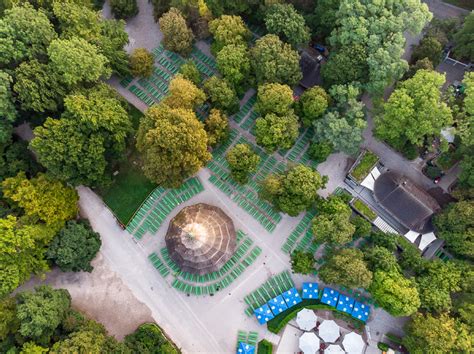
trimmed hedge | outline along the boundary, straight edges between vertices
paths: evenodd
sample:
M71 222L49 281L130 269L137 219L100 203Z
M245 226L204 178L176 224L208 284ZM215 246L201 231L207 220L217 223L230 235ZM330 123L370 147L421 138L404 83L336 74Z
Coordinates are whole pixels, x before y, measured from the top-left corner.
M363 328L364 323L343 312L339 311L334 308L324 304L320 303L320 299L303 299L302 302L284 311L267 322L267 327L269 331L273 333L278 334L281 329L286 326L286 324L294 318L299 310L306 308L314 310L330 310L334 312L340 318L353 324L355 328Z
M273 350L273 346L272 343L264 339L258 343L257 354L272 354Z

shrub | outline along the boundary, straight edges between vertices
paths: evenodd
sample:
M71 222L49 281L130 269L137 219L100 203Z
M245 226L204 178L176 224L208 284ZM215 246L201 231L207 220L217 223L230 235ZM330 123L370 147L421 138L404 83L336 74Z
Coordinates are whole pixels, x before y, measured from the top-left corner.
M132 53L129 59L129 64L131 72L134 76L143 77L147 77L151 76L153 72L154 62L154 57L147 49L143 48L136 48Z
M257 354L272 354L273 350L273 344L270 342L264 339L258 343Z
M140 326L132 333L125 337L124 342L131 351L135 353L159 353L176 354L180 352L171 341L169 341L158 326L153 323L145 323Z
M309 157L314 161L319 163L324 162L331 153L332 153L333 149L333 145L329 142L322 142L318 143L311 143L311 145L308 152L309 153Z
M110 0L110 4L112 12L116 18L123 19L125 19L133 17L138 14L139 10L136 0Z
M387 352L389 348L390 348L388 344L382 342L378 342L377 346L378 348L379 349L384 352Z
M198 85L201 83L202 79L201 73L199 71L196 65L193 60L189 60L179 68L179 73L186 79L192 82L196 85Z
M370 220L370 221L374 221L376 219L377 215L369 206L359 199L356 199L353 203L354 208L359 212Z
M442 171L439 167L435 166L428 166L425 171L427 176L432 179L434 179L439 177L442 175Z

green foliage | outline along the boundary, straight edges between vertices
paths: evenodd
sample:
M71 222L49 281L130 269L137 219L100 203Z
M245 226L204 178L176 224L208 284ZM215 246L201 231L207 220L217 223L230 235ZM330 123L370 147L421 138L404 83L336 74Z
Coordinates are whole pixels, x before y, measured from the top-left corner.
M121 19L125 19L133 17L138 14L139 10L136 0L111 0L110 5L112 12L114 16Z
M310 158L314 161L319 163L324 162L333 151L333 146L331 143L327 142L322 142L318 143L312 142L308 151Z
M309 30L305 23L304 17L300 15L291 4L284 4L276 3L269 7L265 16L265 24L268 32L278 35L282 40L289 43L294 47L307 44L309 42L310 36Z
M67 290L61 289L55 290L48 286L40 286L35 288L35 291L29 291L18 294L17 299L17 317L20 322L19 333L24 337L35 340L38 344L47 344L56 329L65 318L71 303L71 299Z
M229 164L231 172L232 178L236 181L241 184L246 184L248 180L249 175L256 172L258 164L260 163L260 158L252 149L248 144L236 144L226 155L226 159Z
M209 146L214 146L224 142L229 138L229 133L228 118L222 112L217 109L212 108L209 115L205 121L205 129L207 133L207 138Z
M291 264L293 273L306 274L311 274L314 270L314 266L315 260L313 254L307 252L301 251L294 251L291 255Z
M264 116L270 113L281 116L289 113L293 102L293 92L289 86L276 83L262 84L258 88L257 101L255 109L260 115Z
M351 211L348 202L351 198L348 200L341 196L330 195L327 199L321 198L317 199L316 208L321 216L323 214L329 215L338 214L344 214L350 217Z
M148 51L147 49L143 48L136 48L130 56L129 61L130 69L133 76L144 77L149 77L153 74L154 62L154 58L153 54Z
M335 27L331 34L329 41L333 48L333 56L345 48L353 48L357 46L365 49L367 55L358 55L354 62L346 60L345 55L339 56L342 66L336 65L332 66L331 71L341 70L341 78L355 69L356 75L348 74L348 80L334 83L349 83L363 72L359 69L365 66L369 69L364 72L365 88L371 93L381 95L385 87L402 76L407 67L407 63L401 58L404 52L405 39L403 33L407 31L413 34L419 33L432 16L428 9L427 5L418 0L407 3L399 1L385 2L375 2L368 0L341 0L340 5L335 15ZM325 74L325 79L333 76ZM347 58L352 55L349 50Z
M246 86L250 77L251 65L248 50L246 46L239 44L229 44L222 48L217 55L216 60L219 71L238 93L242 93L246 91Z
M454 48L454 54L459 58L465 59L469 61L474 61L474 44L472 38L472 33L474 33L474 14L471 12L465 19L462 27L454 36L455 47Z
M386 233L382 231L376 230L378 231L372 231L369 236L368 241L374 246L378 246L383 247L393 252L397 249L397 242L402 238L398 236L399 235L388 233Z
M163 45L168 50L173 51L185 56L189 55L192 49L192 45L194 38L192 31L188 27L185 19L179 10L175 8L171 8L167 13L163 14L159 21L160 28L163 34Z
M48 249L47 253L47 257L55 262L63 272L73 271L75 272L82 271L92 272L93 267L89 264L93 259L99 250L101 245L100 235L92 230L89 224L83 220L83 222L69 221L65 226L53 240Z
M460 284L461 282L461 271L453 262L444 262L439 260L428 262L426 268L422 275L417 278L418 286L422 308L431 312L438 312L438 313L450 310L451 306L451 293L457 292L461 290Z
M172 108L164 104L150 107L141 121L137 136L137 148L142 155L143 163L143 171L148 178L159 185L170 187L179 187L185 179L194 174L212 158L207 149L207 136L202 123L198 121L193 111L183 108Z
M319 268L319 276L324 283L337 284L349 288L368 288L372 281L372 272L368 269L363 257L363 253L357 249L347 248L349 249L342 249L330 256L330 258Z
M325 214L316 216L312 222L312 231L315 238L316 242L321 243L325 242L342 245L351 241L355 232L355 226L350 221L350 215L343 213L336 213L338 214L329 215Z
M21 352L23 354L39 354L48 353L49 350L46 348L38 345L33 342L27 342L22 345Z
M377 348L381 350L383 352L387 352L390 348L388 344L382 342L378 342L377 344Z
M163 333L157 325L153 323L145 323L138 327L135 332L126 336L124 342L131 351L135 353L156 353L178 354L180 351L165 337Z
M6 143L10 138L12 131L12 123L16 120L17 115L11 90L11 82L13 81L10 75L4 71L0 71L0 117L2 118L0 121L0 146Z
M366 217L371 221L373 221L376 219L377 215L370 207L361 200L360 199L356 199L353 203L353 207L359 212Z
M73 37L70 39L57 39L53 40L48 48L48 53L50 61L50 69L61 78L62 82L68 86L72 87L78 84L87 83L92 83L97 82L101 77L106 79L110 76L111 71L108 67L108 59L103 55L99 53L97 47L88 43L83 38Z
M257 354L272 354L273 350L273 344L267 340L266 339L262 339L264 340L259 341L257 347Z
M0 299L0 343L6 339L9 334L14 333L18 330L19 325L19 321L16 317L16 303L14 297L5 297Z
M218 54L226 45L237 45L246 48L248 42L251 37L251 32L249 31L242 18L238 16L222 15L222 16L209 22L209 31L214 37L214 41L211 48L213 53Z
M2 188L4 196L10 199L19 205L24 211L26 215L35 221L41 220L48 226L61 228L66 221L76 217L78 210L78 196L76 191L72 188L43 174L39 174L34 178L28 180L22 171L15 177L5 179L2 183Z
M325 176L323 177L316 171L307 166L299 164L291 168L285 173L277 175L269 175L262 183L261 197L270 201L278 209L292 216L296 216L301 212L311 207L317 197L317 191L325 186L327 180Z
M360 216L357 215L350 219L351 224L355 226L354 238L361 238L365 237L371 233L372 228L372 224L369 222L364 218Z
M365 151L364 154L357 165L356 166L351 173L351 176L355 178L359 183L363 181L364 179L379 160L378 156L373 153L369 151Z
M180 67L179 72L184 78L190 81L194 84L196 85L200 85L202 80L202 76L195 63L193 60L188 60Z
M8 294L28 279L32 273L40 274L49 269L44 257L45 247L54 236L54 230L44 225L27 225L21 224L14 216L8 216L4 219L0 219L0 233L2 236L0 239L0 297Z
M328 107L330 99L329 95L325 91L322 87L314 86L302 94L298 102L298 112L304 126L308 127L311 126L312 122L322 117L322 116Z
M0 66L16 66L23 60L36 58L40 59L44 59L48 47L51 42L57 38L57 34L54 30L53 26L43 11L38 11L28 4L22 6L15 6L5 11L4 17L0 18Z
M336 23L336 14L342 0L318 0L312 14L306 16L308 25L310 26L314 34L320 37L325 38L329 36Z
M290 45L283 42L275 35L269 34L262 37L256 41L255 45L251 50L252 63L255 74L256 80L259 85L263 83L278 83L285 84L292 86L296 84L301 80L302 76L299 65L299 55L296 51L292 49Z
M202 104L203 104L206 98L205 93L190 81L186 79L181 75L176 75L171 81L169 87L169 95L164 99L163 103L171 108L179 109L180 108L184 109L189 110L195 109Z
M131 122L122 102L118 100L116 92L103 83L92 89L68 96L64 99L65 111L59 120L48 118L43 126L35 128L35 137L30 144L37 154L40 162L47 168L49 173L58 178L74 185L84 184L90 186L96 186L104 184L109 177L105 172L108 164L114 158L119 157L125 148L127 136L131 130Z
M419 312L413 316L411 321L406 325L406 335L403 339L403 345L408 349L410 353L428 353L465 352L471 352L473 348L469 332L466 326L448 315L449 314L442 314L436 317L428 313L424 315Z
M437 229L437 235L445 241L449 250L461 256L474 259L474 236L473 232L474 224L474 201L467 201L461 201L451 204L439 214L435 216L434 223Z
M387 311L394 316L407 316L416 312L420 305L420 298L414 281L410 279L404 278L404 276L396 271L388 272L377 270L374 274L373 282L369 289L375 301Z
M388 273L393 272L400 272L400 266L398 265L398 261L394 254L386 248L381 246L376 246L367 249L364 253L364 257L368 264L370 269L375 272L376 271L383 271Z
M298 137L299 133L299 127L298 118L291 109L289 112L282 116L270 113L263 117L259 117L256 121L255 134L257 144L263 146L268 152L272 152L280 148L285 149L289 149L294 144Z
M441 19L434 17L424 30L426 36L435 38L440 42L442 46L446 46L452 39L460 24L459 18L452 17Z
M376 119L376 134L381 138L396 146L402 146L407 142L420 146L423 144L425 137L439 136L441 129L452 124L452 114L450 109L442 99L441 88L445 81L445 75L433 71L419 70L412 78L405 81L394 91L383 107L383 114Z
M420 42L413 50L411 58L411 62L414 63L425 58L429 59L435 68L440 63L443 47L439 41L435 37L425 36Z
M213 107L226 112L229 115L236 113L240 108L238 99L235 90L231 87L227 81L216 76L213 76L204 82L203 88L209 99Z
M336 151L340 151L352 155L358 154L360 144L363 140L362 134L367 124L364 118L364 104L356 100L360 92L356 87L348 85L347 86L337 85L331 88L330 93L335 103L334 107L325 114L322 119L314 120L313 125L315 130L313 139L317 142L327 141L331 143Z
M328 61L321 69L321 74L325 87L330 87L334 85L340 85L348 83L355 84L364 84L368 81L367 73L369 69L368 64L366 60L367 56L367 47L357 44L353 44L331 53Z
M426 70L430 71L434 70L433 63L428 58L424 58L419 60L418 60L414 63L416 64L411 65L409 69L405 74L402 80L406 80L413 77L419 69L420 70Z
M35 112L56 112L61 104L66 91L57 74L51 71L48 65L43 64L36 60L32 60L28 62L24 62L16 68L15 72L16 82L15 80L14 91L18 94L17 98L19 101L22 109L26 111L31 110Z

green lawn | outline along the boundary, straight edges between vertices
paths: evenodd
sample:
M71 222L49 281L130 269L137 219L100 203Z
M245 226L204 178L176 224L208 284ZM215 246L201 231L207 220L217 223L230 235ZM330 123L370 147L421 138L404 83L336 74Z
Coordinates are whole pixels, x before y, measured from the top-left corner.
M114 179L110 187L105 190L101 193L104 201L114 213L121 223L126 225L127 223L145 199L156 187L156 185L148 180L142 173L139 167L134 165L129 160L120 166L119 173Z
M442 0L446 3L447 3L469 10L474 10L474 1L472 0Z
M379 159L378 156L369 151L366 151L362 158L360 160L358 164L353 170L351 174L359 183L363 181L363 180L368 174Z

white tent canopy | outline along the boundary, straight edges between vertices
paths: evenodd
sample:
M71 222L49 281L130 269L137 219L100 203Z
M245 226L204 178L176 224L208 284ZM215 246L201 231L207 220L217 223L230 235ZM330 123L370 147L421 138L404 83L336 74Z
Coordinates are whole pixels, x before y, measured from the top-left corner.
M332 320L324 320L320 325L318 329L318 333L321 339L325 342L330 343L334 343L340 336L340 329L336 322Z
M310 332L305 332L299 339L299 347L304 353L305 354L314 354L319 351L320 347L320 341L319 339L314 333Z
M324 351L325 354L345 354L345 352L339 345L332 344L328 346Z
M305 331L309 331L316 327L317 317L314 312L313 310L305 309L301 309L297 314L296 322L297 322L299 328Z
M421 238L419 246L419 249L422 251L430 244L435 240L436 240L436 237L434 233L432 232L421 235Z
M377 167L374 167L372 170L365 178L361 183L361 185L367 188L372 191L374 190L374 187L375 181L380 175L381 174Z
M410 230L404 235L410 242L414 243L418 237L419 235L419 233L412 230Z
M354 332L350 332L349 334L345 335L344 339L342 343L343 347L344 347L345 351L351 354L362 354L365 346L365 344L362 337L358 334Z

